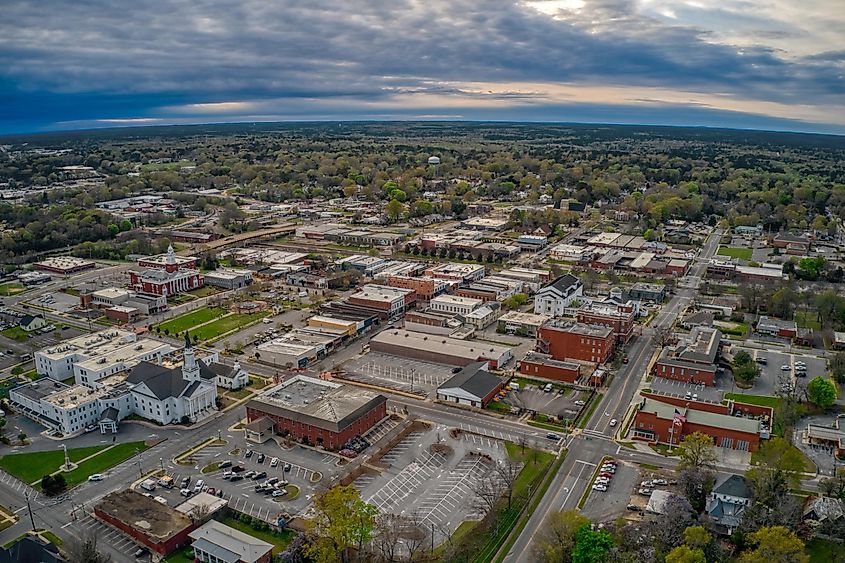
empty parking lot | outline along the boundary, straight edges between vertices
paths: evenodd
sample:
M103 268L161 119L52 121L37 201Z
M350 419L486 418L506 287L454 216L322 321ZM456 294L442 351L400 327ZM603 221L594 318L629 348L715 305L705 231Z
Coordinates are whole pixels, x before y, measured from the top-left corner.
M426 395L431 393L440 385L452 377L452 366L430 363L383 354L371 352L346 362L342 367L347 377L358 381L367 382L400 390Z

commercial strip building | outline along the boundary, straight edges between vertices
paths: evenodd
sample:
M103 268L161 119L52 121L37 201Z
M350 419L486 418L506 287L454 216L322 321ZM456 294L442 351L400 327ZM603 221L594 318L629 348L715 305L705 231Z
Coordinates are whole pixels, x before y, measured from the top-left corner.
M208 285L222 288L227 290L231 290L245 287L251 284L253 280L252 272L250 270L236 269L217 269L217 270L205 273L204 276L204 283Z
M485 342L460 340L446 336L435 335L398 329L390 329L381 332L370 340L370 347L372 351L435 363L457 366L465 366L477 362L487 362L492 369L500 369L512 360L513 356L510 347L492 344Z
M545 315L541 315L516 311L509 311L499 317L497 327L498 331L511 334L517 334L521 336L536 337L539 328L545 323L549 321L551 317Z
M392 275L388 279L388 286L414 290L418 301L428 301L446 292L448 288L448 284L443 280L430 277L417 277Z
M718 329L702 326L697 326L692 328L687 342L681 342L674 346L664 348L652 368L652 374L657 377L712 386L715 380L717 368L717 360L721 346L721 334Z
M463 283L468 284L474 281L480 280L484 277L486 272L485 267L481 265L457 263L445 263L432 266L425 270L425 275L438 279Z
M261 419L268 419L272 424L272 431L283 436L289 435L302 442L331 449L341 449L350 439L364 434L387 415L386 406L387 398L368 390L305 376L297 375L248 402L246 406L247 420L252 423Z
M38 262L33 265L34 269L63 275L67 275L90 269L97 267L94 261L71 256L59 256L55 257L50 257Z
M504 386L504 380L488 371L486 362L477 362L466 366L456 374L437 388L436 396L438 400L480 408L484 408Z
M401 315L415 304L416 297L415 290L374 284L369 284L347 298L347 303L354 305L385 315L389 318L395 318Z
M567 360L571 359L598 364L606 363L614 352L616 341L612 329L602 326L594 326L572 321L553 320L540 327L537 338L537 351L550 355L553 360Z
M465 315L483 306L484 302L480 299L475 299L467 297L462 297L454 295L441 295L432 299L429 303L429 309L433 312L438 312L459 315Z
M840 419L836 418L833 423L833 426L827 426L809 423L806 428L802 433L802 442L806 444L828 448L838 457L845 455L845 429L840 429Z
M755 329L757 333L786 338L795 338L798 334L798 328L797 323L793 320L784 320L765 316L761 316L758 321Z
M773 414L771 407L761 407L730 402L726 405L688 401L681 398L664 397L644 392L642 399L637 406L636 413L631 428L631 437L653 443L679 445L685 436L694 432L701 432L713 437L716 447L753 452L759 448L761 440L770 437L770 426ZM737 417L737 413L752 415Z

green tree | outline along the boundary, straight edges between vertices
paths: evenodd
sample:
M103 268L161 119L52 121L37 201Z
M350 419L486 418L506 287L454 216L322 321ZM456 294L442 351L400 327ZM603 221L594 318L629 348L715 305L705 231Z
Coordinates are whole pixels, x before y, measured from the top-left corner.
M132 229L132 222L127 219L125 219L120 222L119 227L120 231L123 232L128 231Z
M674 548L668 553L665 559L665 563L707 563L706 557L703 550L698 548L692 548L686 545L682 545Z
M308 556L318 563L327 563L346 560L347 551L350 547L357 546L359 550L370 540L375 523L377 508L361 500L359 491L355 487L338 485L315 497L314 502L314 517L310 525L310 531L315 538L306 549Z
M735 354L732 366L734 377L737 382L747 386L752 385L760 373L760 369L749 353L742 350Z
M784 526L765 527L747 537L749 543L756 546L741 555L739 563L809 563L809 555L804 552L805 544L791 531Z
M684 544L695 549L703 549L711 543L712 537L708 531L702 526L689 526L684 532Z
M836 401L836 390L834 384L828 379L817 375L807 386L807 397L810 402L821 408L828 408Z
M19 442L21 445L25 444L27 436L26 433L22 432L18 432L20 433L17 435Z
M789 493L790 488L798 485L799 475L804 469L803 457L800 451L787 440L780 437L774 437L762 444L758 452L758 465L749 470L746 475L750 481L754 494L755 503L770 508L774 508L780 505Z
M715 463L717 459L713 437L701 432L694 432L684 437L681 443L680 460L681 467L686 468L695 468L712 467Z
M385 207L385 213L387 214L389 222L395 222L399 220L402 216L404 212L404 207L401 202L397 201L396 199L392 199Z
M107 226L107 228L108 232L112 235L117 235L120 231L118 225L112 223Z
M505 308L511 310L517 309L523 305L527 302L528 296L522 293L518 293L511 296L503 300L502 303Z
M575 546L572 552L572 563L599 563L603 562L608 552L613 546L613 538L606 530L592 530L591 525L587 524L580 527L576 534L575 541Z
M572 552L575 545L576 534L585 525L589 526L590 521L575 510L568 510L554 513L548 519L537 545L538 558L549 563L572 563Z

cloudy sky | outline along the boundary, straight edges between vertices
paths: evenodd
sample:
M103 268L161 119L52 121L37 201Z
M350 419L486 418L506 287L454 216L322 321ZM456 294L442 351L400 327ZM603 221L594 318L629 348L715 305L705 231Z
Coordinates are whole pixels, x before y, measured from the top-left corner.
M518 2L479 0L65 0L3 0L0 21L0 133L117 126L243 121L432 119L601 122L717 126L845 133L845 0L533 0Z

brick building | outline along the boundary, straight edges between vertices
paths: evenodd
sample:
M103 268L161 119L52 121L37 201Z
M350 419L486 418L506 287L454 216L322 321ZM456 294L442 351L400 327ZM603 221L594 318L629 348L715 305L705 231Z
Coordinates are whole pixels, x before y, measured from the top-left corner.
M576 319L580 323L595 326L604 326L612 329L614 337L621 343L627 342L632 335L636 313L633 303L629 302L620 304L601 302L591 302L586 304L578 310Z
M198 270L184 269L170 271L163 269L148 269L142 272L130 272L130 285L136 291L144 293L162 296L174 295L186 292L202 287L204 283L204 276Z
M691 331L689 340L663 349L660 356L652 368L652 375L659 377L710 386L714 385L717 368L716 364L721 345L721 334L717 329L701 326L695 326Z
M305 376L297 375L248 402L246 406L247 418L249 423L265 418L272 422L274 434L289 435L303 442L331 449L341 449L350 439L364 434L387 415L385 396L363 389Z
M369 284L347 298L347 303L365 308L371 311L386 314L388 318L398 317L415 304L416 300L415 290L374 284Z
M644 393L631 426L631 437L653 443L669 444L676 446L681 443L684 437L694 432L701 432L712 437L717 447L753 452L759 448L761 439L769 438L769 423L772 419L772 408L735 403L719 404L688 401ZM758 412L761 408L764 412Z
M537 347L541 353L549 354L552 359L559 360L572 359L599 364L607 362L613 353L616 339L611 328L600 326L595 326L569 321L551 321L539 328Z
M415 290L418 301L428 301L446 292L448 285L445 281L429 277L395 276L391 276L388 280L388 285L392 287Z
M174 272L185 269L192 270L197 270L197 257L187 257L176 255L172 246L169 246L166 253L158 255L145 257L138 260L138 266L143 268L158 269L170 272Z
M529 352L523 359L519 361L518 368L520 373L530 377L534 377L572 383L578 380L581 376L581 364L577 362L556 360L552 359L550 355L536 352Z

